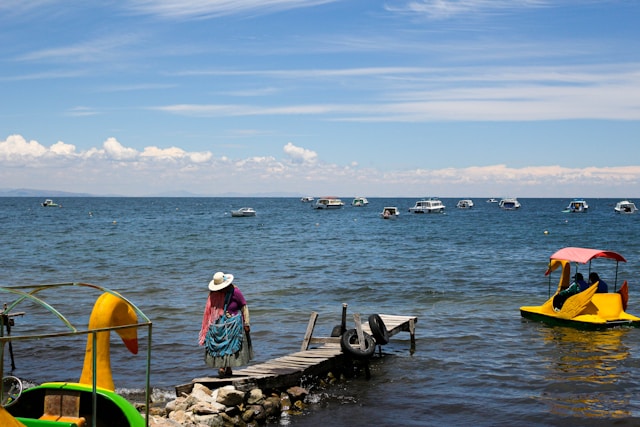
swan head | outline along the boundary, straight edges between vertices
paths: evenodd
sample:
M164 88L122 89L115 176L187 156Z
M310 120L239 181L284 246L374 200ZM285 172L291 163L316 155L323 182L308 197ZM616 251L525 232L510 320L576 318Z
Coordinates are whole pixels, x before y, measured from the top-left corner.
M547 276L553 271L561 267L562 268L558 286L559 289L567 288L570 284L570 262L567 260L551 259L548 268L544 275Z
M121 298L109 293L103 293L96 301L89 322L89 329L98 329L137 324L137 316L131 305ZM113 383L111 367L109 331L96 332L96 377L98 386L112 391L116 388ZM90 334L87 341L83 370L79 382L85 384L92 384L93 372L93 340ZM137 354L138 350L137 327L115 329L130 353Z

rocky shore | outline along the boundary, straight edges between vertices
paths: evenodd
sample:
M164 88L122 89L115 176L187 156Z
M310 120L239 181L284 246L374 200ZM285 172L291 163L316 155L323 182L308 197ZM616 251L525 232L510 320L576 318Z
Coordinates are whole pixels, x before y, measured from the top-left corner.
M191 393L177 398L167 403L164 408L150 408L149 426L156 427L195 427L260 426L272 422L276 422L283 417L302 414L309 391L302 387L294 386L282 391L273 390L268 392L255 388L245 392L237 389L231 385L212 390L201 384L195 384ZM328 378L320 383L335 382L335 378L330 373Z
M151 406L148 425L152 427L257 427L272 423L282 424L282 418L303 414L306 407L310 389L300 386L292 386L283 390L265 390L254 388L244 391L230 385L212 390L201 384L195 383L191 392L166 403L163 408ZM314 392L327 388L351 378L358 377L364 372L367 379L370 377L368 360L346 359L345 363L337 369L336 373L328 372L322 377L308 378L307 386L314 389ZM139 409L144 409L143 404Z

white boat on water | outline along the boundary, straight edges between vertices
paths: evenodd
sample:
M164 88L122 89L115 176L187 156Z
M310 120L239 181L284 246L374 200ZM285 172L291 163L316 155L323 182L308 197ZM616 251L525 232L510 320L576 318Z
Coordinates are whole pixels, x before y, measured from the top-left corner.
M344 202L340 199L336 197L322 197L317 200L313 205L313 209L338 209L344 207Z
M424 199L417 201L413 207L409 208L409 212L418 214L433 213L444 213L445 206L439 199L435 197Z
M366 197L355 197L352 201L351 205L355 207L360 207L367 206L369 203Z
M584 199L582 199L574 198L569 204L563 211L563 212L568 213L585 213L587 212L589 207L587 203Z
M304 203L312 202L314 201L314 197L310 196L305 196L307 197L303 197L299 200Z
M384 219L396 219L399 217L400 213L397 207L384 207L383 211L380 213L380 217Z
M486 201L488 203L498 203L498 200L494 198L491 198Z
M617 202L615 207L614 210L616 213L629 214L635 213L638 210L634 203L628 200L622 200L624 201Z
M520 202L515 198L502 198L499 203L499 207L504 210L516 210L520 208L521 206Z
M247 207L243 207L241 208L236 210L232 210L231 212L231 216L234 217L251 217L256 216L256 212L253 208Z
M473 208L474 204L472 200L470 199L461 199L463 200L459 200L456 206L457 208L464 209L469 209Z
M46 199L45 201L40 204L44 207L60 207L60 205L52 201L54 200L51 199Z

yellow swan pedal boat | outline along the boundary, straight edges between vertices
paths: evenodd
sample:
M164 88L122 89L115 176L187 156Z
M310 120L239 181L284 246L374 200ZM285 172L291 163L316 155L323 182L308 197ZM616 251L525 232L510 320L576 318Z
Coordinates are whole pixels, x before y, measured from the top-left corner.
M588 288L567 298L559 311L555 310L553 305L554 297L561 291L569 287L571 278L571 262L576 265L576 273L580 264L589 264L589 273L592 267L591 262L595 259L607 259L615 261L616 265L615 274L617 284L619 262L626 262L625 258L618 253L611 251L586 248L568 247L559 250L551 256L545 275L549 276L549 291L550 297L541 305L520 307L521 316L527 319L544 322L553 325L559 325L590 330L599 330L619 326L640 327L640 318L626 312L628 297L628 284L626 279L620 288L607 293L597 293L598 283L595 283ZM560 277L556 291L551 296L551 278L550 273L560 269Z
M54 321L40 324L48 330L31 334L20 335L0 333L0 376L2 380L0 391L0 427L7 427L141 427L148 426L150 398L150 379L151 323L141 310L117 292L95 285L74 282L46 285L36 285L24 287L0 287L0 295L15 297L14 301L5 305L4 310L0 311L0 332L13 323L14 317L26 313L15 310L24 302L43 308L52 315ZM33 340L55 339L86 335L86 348L84 353L80 347L78 357L84 357L84 365L77 381L61 382L48 382L24 389L20 378L4 375L4 361L7 348L12 351L11 343ZM117 333L129 351L136 354L138 350L138 329L147 327L147 358L144 389L145 401L144 415L130 402L115 392L110 359L110 332ZM49 291L59 298L62 294L66 300L80 307L85 299L75 299L76 295L71 290L96 290L100 292L91 312L88 327L77 327L56 307L43 299L42 295Z

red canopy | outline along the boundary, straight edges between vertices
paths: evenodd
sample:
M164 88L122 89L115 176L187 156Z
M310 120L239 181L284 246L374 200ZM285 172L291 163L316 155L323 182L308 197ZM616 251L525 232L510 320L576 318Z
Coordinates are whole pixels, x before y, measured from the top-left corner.
M626 259L621 255L615 252L603 250L585 248L571 247L567 247L559 250L550 257L550 259L565 260L586 264L591 260L595 258L606 258L618 261L626 262Z

